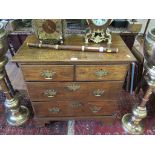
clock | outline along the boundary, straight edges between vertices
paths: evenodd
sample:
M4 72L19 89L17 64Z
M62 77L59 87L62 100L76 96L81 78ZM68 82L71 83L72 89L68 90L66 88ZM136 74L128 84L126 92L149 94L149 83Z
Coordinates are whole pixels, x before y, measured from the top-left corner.
M107 42L107 44L111 44L111 35L109 31L108 27L112 21L111 19L88 19L87 21L89 29L85 36L85 41L86 43L91 42L98 43L103 42Z
M66 26L66 22L64 20L56 19L36 19L32 20L32 26L36 35L38 38L42 43L57 44L63 43L64 34L64 30Z

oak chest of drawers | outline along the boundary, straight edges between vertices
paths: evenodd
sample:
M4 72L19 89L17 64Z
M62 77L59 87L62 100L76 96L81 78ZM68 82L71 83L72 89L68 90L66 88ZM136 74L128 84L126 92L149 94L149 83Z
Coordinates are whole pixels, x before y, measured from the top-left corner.
M136 60L120 37L119 35L113 35L113 42L112 47L116 47L120 50L117 54L105 53L71 51L42 49L32 48L27 47L26 43L29 42L34 43L39 42L34 35L28 37L22 46L14 57L12 61L19 63L26 83L28 92L32 105L34 112L34 118L38 125L43 125L48 122L54 120L81 119L94 119L98 118L110 121L114 119L115 115L118 110L119 106L118 107L119 94L122 89L126 74L128 70L130 63ZM65 44L74 45L83 45L83 37L73 36L66 38Z

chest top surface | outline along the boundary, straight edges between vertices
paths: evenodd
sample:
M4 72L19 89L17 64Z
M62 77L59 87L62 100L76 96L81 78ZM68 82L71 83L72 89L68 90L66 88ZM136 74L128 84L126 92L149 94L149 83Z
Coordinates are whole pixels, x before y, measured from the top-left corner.
M118 48L118 53L108 53L90 52L74 51L62 50L44 49L34 48L30 48L27 46L27 42L32 43L37 43L39 42L37 38L33 35L27 37L27 38L15 55L12 60L12 62L17 62L23 64L35 64L39 63L52 64L82 64L80 63L87 64L99 64L116 63L114 64L121 63L129 63L133 61L136 61L136 59L123 41L119 35L115 34L112 37L112 43L111 47L114 48ZM65 43L63 44L70 45L85 45L84 42L84 36L70 36L65 39ZM103 44L97 45L93 44L89 44L87 45L94 46L106 46Z

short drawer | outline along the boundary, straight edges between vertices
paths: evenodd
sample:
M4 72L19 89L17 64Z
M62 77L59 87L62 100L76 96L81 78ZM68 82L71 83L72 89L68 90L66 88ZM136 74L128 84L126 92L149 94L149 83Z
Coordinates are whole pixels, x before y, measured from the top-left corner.
M74 74L73 73L73 65L23 65L21 66L23 73L24 77L26 81L72 81L73 79Z
M34 110L36 116L42 117L61 116L83 116L108 115L113 115L117 112L118 108L118 106L117 101L104 101L100 102L86 101L79 101L73 100L75 101L65 101L47 102L34 102L32 103Z
M125 78L128 67L128 65L86 65L88 66L82 65L77 65L76 68L76 80L79 81L94 81L111 80L122 80L122 82Z
M123 82L121 81L106 81L102 82L27 82L27 86L30 97L32 101L48 101L67 100L72 100L76 99L78 100L82 99L83 100L87 99L96 101L99 100L105 100L103 99L110 100L108 99L113 100L117 99L122 88Z

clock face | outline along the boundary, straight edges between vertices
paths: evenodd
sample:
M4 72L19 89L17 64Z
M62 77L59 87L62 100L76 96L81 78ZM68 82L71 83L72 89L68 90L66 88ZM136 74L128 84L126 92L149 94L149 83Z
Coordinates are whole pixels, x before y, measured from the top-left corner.
M107 24L105 23L109 20L107 19L92 19L93 24L95 24L97 26L101 26L105 24Z
M45 20L42 25L44 31L49 34L54 33L56 30L56 24L51 20Z

